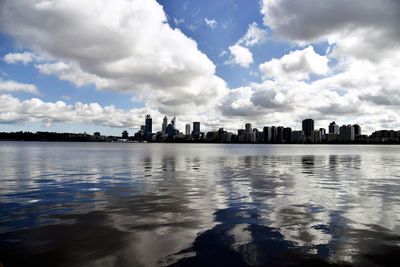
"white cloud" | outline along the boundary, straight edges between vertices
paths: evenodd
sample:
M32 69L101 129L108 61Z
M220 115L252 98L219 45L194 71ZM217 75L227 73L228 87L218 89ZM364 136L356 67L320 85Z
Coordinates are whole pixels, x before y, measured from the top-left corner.
M0 92L6 92L21 91L25 91L34 94L39 94L39 91L38 91L36 86L32 84L28 84L20 83L10 80L7 80L5 81L0 78Z
M329 121L336 120L339 124L352 123L359 123L366 134L378 129L400 129L400 117L398 111L400 107L400 81L396 78L400 72L400 67L396 64L396 60L384 60L379 63L351 58L340 62L329 76L312 82L298 80L307 76L310 70L282 73L281 64L274 65L279 70L275 72L274 80L267 80L262 83L253 83L249 86L232 90L223 100L220 109L225 118L235 118L246 117L248 121L252 121L256 127L261 127L265 125L284 125L295 127L297 122L309 117L316 119L316 126L327 128ZM307 49L312 50L309 48L297 51L302 53Z
M253 58L252 54L249 49L238 44L229 47L230 52L232 56L233 57L224 63L229 64L237 64L243 67L249 67L250 64L253 63Z
M213 31L217 26L217 21L215 19L211 19L205 18L204 20L207 26L211 28Z
M30 62L40 60L42 60L42 58L38 56L33 53L25 51L26 52L20 53L10 53L4 56L3 59L3 60L9 64L14 64L20 62L21 62L25 65L26 65Z
M303 0L293 2L290 0L263 0L261 13L264 15L264 24L272 29L277 38L294 42L307 43L321 41L328 41L337 45L336 54L338 55L353 56L359 58L366 58L370 60L376 61L393 53L398 53L400 45L400 33L399 22L400 2L396 0L384 0L380 1L370 0L355 0L349 1L345 0L327 1Z
M262 73L263 79L272 78L279 80L298 80L309 79L309 75L312 74L324 75L328 73L329 70L328 65L328 60L326 56L321 56L315 52L312 46L310 46L302 50L297 50L286 55L279 59L273 59L260 65L260 69Z
M184 23L184 19L183 18L179 19L178 19L174 17L173 19L176 26L180 25L180 24Z
M198 119L204 128L221 127L236 129L249 120L257 127L268 125L286 125L294 127L296 120L313 117L319 127L326 127L331 119L341 123L359 123L367 132L379 128L399 128L400 84L398 77L400 62L399 2L392 0L360 0L348 1L342 0L323 2L312 0L263 0L264 24L270 28L274 37L305 47L260 65L260 72L264 79L272 79L228 91L225 82L215 75L215 65L198 49L195 41L187 37L178 29L170 29L163 8L155 1L136 0L98 1L59 0L40 2L3 0L0 5L0 29L15 38L18 49L29 49L33 55L39 55L52 61L37 62L35 66L42 74L53 75L79 86L93 84L99 89L131 93L138 100L146 102L146 108L126 111L112 107L102 107L97 104L83 104L67 105L63 102L50 103L35 99L22 101L10 96L1 96L0 117L2 122L27 121L55 122L64 120L68 122L87 122L110 126L137 127L143 122L143 114L152 113L155 119L164 117L159 113L178 114L178 123L189 123ZM249 48L267 41L268 32L252 22L245 35L229 48L230 58L226 63L249 67L253 62L253 56ZM309 43L327 41L330 48L326 55L318 55ZM35 87L25 87L18 83L4 86L2 91L22 90L34 92ZM9 55L9 63L37 61L32 57ZM313 74L325 76L316 81L307 80ZM328 58L340 62L328 69Z
M240 39L234 45L229 47L230 52L231 56L230 59L225 62L225 64L237 64L243 67L249 67L250 64L253 63L253 55L248 48L255 45L264 43L267 39L267 34L266 30L258 28L258 23L254 22L250 24L248 30L244 36Z
M265 43L267 40L267 31L264 29L259 28L257 22L252 22L254 23L250 24L248 30L244 36L236 43L241 44L242 44L249 47L252 46L259 44Z
M53 75L57 76L60 80L64 80L69 81L79 87L90 84L94 84L99 89L108 88L109 84L107 79L104 79L92 74L82 71L79 65L74 64L67 64L63 62L55 62L57 63L37 64L35 66L39 71L40 73L48 75Z
M44 102L37 98L22 101L9 95L0 95L0 123L7 123L43 122L41 123L50 124L59 122L68 123L93 123L99 125L115 127L140 128L140 125L143 120L143 114L151 113L161 118L161 114L154 110L146 108L134 109L126 111L118 109L113 106L107 106L103 107L96 103L85 104L78 102L73 105L68 105L62 101L58 101L54 103L50 102Z
M21 124L33 122L40 122L47 127L55 123L73 123L90 124L111 127L120 127L132 129L139 129L144 122L144 114L151 114L153 121L153 131L161 130L162 121L164 114L160 113L158 110L146 107L127 110L118 109L114 105L108 106L102 106L97 103L92 103L86 104L79 102L69 105L63 101L51 102L45 102L37 98L28 99L23 101L10 95L4 94L0 96L0 124ZM176 125L178 129L184 130L185 124L195 121L200 121L202 130L218 128L224 125L217 110L212 109L202 113L194 115L186 114L177 117ZM62 97L67 100L69 97ZM169 119L173 119L170 114Z
M86 0L61 0L34 2L27 0L16 1L6 0L0 4L0 29L14 37L19 47L26 48L39 55L53 60L36 66L41 72L56 75L61 79L66 79L79 86L94 83L98 89L140 94L147 104L158 108L162 112L179 114L200 112L213 106L228 90L225 82L215 75L215 65L198 49L195 41L187 37L178 29L173 29L168 25L166 16L161 5L153 0L117 0L112 2L105 0L94 1Z

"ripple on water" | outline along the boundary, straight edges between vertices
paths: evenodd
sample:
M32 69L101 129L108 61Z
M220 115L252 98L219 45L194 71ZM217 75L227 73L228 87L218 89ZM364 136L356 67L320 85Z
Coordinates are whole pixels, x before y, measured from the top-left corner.
M160 265L197 266L210 264L235 266L258 265L307 265L345 264L362 266L371 264L386 265L399 256L400 232L400 157L395 146L305 146L158 144L19 143L10 141L6 146L0 146L0 155L8 155L0 161L0 249L0 260L5 266L24 265L56 266L61 265L88 265L149 266Z

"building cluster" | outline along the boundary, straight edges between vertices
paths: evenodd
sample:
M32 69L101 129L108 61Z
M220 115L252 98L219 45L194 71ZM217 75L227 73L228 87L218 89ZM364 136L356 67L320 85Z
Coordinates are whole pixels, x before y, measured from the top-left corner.
M123 138L128 140L158 142L166 141L185 142L222 142L227 143L231 142L238 143L275 143L273 144L309 143L396 143L400 142L400 131L387 130L375 131L371 136L362 135L360 126L356 124L339 126L334 121L328 125L328 132L325 128L315 129L313 119L306 119L302 121L302 130L293 130L289 127L279 126L266 126L261 130L256 128L252 128L251 123L246 123L244 129L238 129L236 133L226 131L222 128L207 132L202 132L200 128L200 122L193 122L192 125L186 123L184 132L180 132L176 127L176 116L168 124L168 119L165 115L160 132L152 133L152 119L150 115L145 115L145 123L138 132L135 133L133 137L129 138L125 130Z
M120 136L105 136L100 134L100 132L96 132L92 135L85 133L68 133L46 132L42 132L40 131L35 133L29 132L25 132L19 131L21 132L12 132L8 133L4 132L0 132L0 140L21 141L48 141L71 142L124 142L128 139L123 139L124 137L128 138L127 131L124 131L122 139Z
M362 135L360 126L356 124L339 126L334 121L329 124L327 132L325 128L315 129L313 119L306 119L302 121L302 130L293 130L289 127L279 126L266 126L261 130L252 127L251 123L246 123L243 129L238 129L235 133L226 131L222 128L206 132L202 132L200 122L193 122L192 125L186 123L184 132L180 132L176 127L176 116L169 120L165 115L161 127L161 131L154 133L153 130L152 119L150 115L145 115L145 123L133 136L129 136L128 131L124 130L121 136L104 136L97 132L92 135L84 133L82 134L66 133L40 132L33 133L29 132L16 132L10 133L0 132L0 140L48 141L111 142L197 142L224 143L261 143L284 144L294 144L343 143L361 143L369 144L389 143L393 144L400 143L400 131L388 130L381 130L373 132L370 136Z

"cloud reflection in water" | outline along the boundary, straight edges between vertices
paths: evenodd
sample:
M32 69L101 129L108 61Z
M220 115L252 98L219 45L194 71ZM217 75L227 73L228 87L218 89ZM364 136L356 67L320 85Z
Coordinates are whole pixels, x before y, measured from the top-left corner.
M337 264L380 264L399 253L399 224L400 214L398 193L400 189L399 174L399 157L396 146L290 146L137 144L21 143L4 142L0 148L3 159L0 163L0 201L0 247L3 252L0 261L7 266L26 263L53 266L61 265L112 266L203 265L211 260L215 265L257 265L270 264L279 265L302 264L310 265Z

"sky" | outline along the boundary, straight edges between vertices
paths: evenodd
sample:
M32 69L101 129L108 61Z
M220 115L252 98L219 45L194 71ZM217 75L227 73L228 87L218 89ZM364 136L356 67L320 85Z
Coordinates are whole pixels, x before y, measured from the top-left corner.
M184 124L200 120L202 132L223 127L234 132L248 122L261 130L265 126L287 126L300 130L302 119L314 118L316 128L327 128L331 121L341 124L360 124L363 133L368 134L379 129L400 129L400 0L221 0L217 1L177 0L18 0L0 0L0 131L33 131L81 132L120 135L124 129L133 134L144 122L144 116L149 113L153 118L153 131L160 130L165 115L170 119L176 115L177 129L184 131Z

